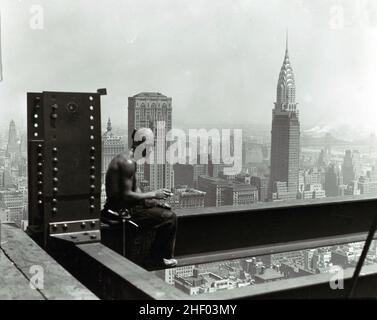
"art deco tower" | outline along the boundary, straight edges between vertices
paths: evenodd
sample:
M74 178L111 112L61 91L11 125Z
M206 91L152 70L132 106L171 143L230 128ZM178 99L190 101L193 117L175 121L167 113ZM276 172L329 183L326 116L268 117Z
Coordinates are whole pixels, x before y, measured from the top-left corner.
M286 51L282 67L280 73L277 88L277 96L272 115L271 148L271 169L269 191L269 195L270 199L283 200L296 198L298 189L299 173L300 128L299 117L295 95L296 91L295 81L292 67L290 62L288 50L288 38L287 36Z
M166 152L168 145L166 138L166 133L172 129L172 98L157 92L143 92L128 98L128 140L129 148L132 144L132 134L134 129L138 129L144 127L150 128L154 134L154 144L155 144L153 160L153 164L138 165L137 172L138 181L149 181L150 190L156 190L162 188L170 188L174 187L174 172L172 166L166 163Z
M7 151L6 149L7 155L12 157L17 156L20 152L20 146L18 142L16 126L14 121L12 119L9 126L8 142L7 145Z

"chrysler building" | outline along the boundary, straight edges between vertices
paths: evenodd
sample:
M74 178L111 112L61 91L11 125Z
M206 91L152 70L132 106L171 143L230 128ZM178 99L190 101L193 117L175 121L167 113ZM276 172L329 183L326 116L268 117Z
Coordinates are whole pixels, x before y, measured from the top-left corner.
M277 87L277 95L275 105L272 114L271 149L271 168L269 188L269 198L272 200L281 200L296 199L298 191L299 173L300 126L296 100L296 89L294 76L288 53L288 38L287 36L285 56L280 72Z

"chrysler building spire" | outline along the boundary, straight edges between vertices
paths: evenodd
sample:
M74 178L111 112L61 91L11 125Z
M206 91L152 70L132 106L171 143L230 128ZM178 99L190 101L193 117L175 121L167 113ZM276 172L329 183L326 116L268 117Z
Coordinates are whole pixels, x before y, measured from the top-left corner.
M286 34L286 47L284 60L280 71L278 83L277 88L277 97L275 105L275 109L279 111L296 111L296 106L297 106L295 94L296 89L295 86L295 82L293 70L290 62L288 48L288 31Z

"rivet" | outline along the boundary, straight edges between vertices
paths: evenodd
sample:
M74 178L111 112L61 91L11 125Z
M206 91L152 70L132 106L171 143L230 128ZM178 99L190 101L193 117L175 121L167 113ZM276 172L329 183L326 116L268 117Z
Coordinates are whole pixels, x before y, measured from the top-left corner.
M58 162L58 158L54 157L53 160L54 163L57 163Z
M95 190L95 185L91 185L90 188L92 191Z
M57 228L58 228L56 224L53 225L53 230L57 230Z
M91 235L90 236L91 239L96 239L98 237L94 234L93 234Z
M59 201L55 198L53 198L52 201L53 204L55 204Z
M63 227L64 230L67 230L68 229L68 225L66 224L64 224Z
M54 109L58 109L58 105L57 104L53 104L51 107Z
M53 214L56 214L58 211L59 210L55 207L53 208L52 209Z
M37 165L38 167L42 167L42 163L40 161Z
M57 193L58 192L58 188L54 187L53 190L54 193Z
M95 151L95 147L93 145L90 150L90 151L94 152Z
M95 206L93 205L92 206L91 204L90 209L92 212L95 208Z
M55 146L52 150L55 154L58 150Z
M92 227L95 227L96 226L96 222L94 221L92 221L91 224Z
M95 161L95 157L93 156L91 156L90 159L93 163Z
M58 168L56 167L54 167L53 170L54 172L58 172Z
M54 113L52 114L51 115L52 120L53 119L57 119L58 117L58 115Z
M38 153L37 157L38 156L40 158L44 157L43 156L42 153Z
M58 178L56 177L54 177L53 180L54 183L57 183L58 182Z
M82 229L86 228L86 223L84 222L81 223L81 228L84 228Z

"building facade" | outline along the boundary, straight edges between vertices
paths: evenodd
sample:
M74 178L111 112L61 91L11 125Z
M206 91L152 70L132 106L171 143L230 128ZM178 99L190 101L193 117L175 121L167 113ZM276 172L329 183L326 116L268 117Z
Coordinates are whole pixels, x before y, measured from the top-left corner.
M148 180L150 184L150 189L154 190L162 188L174 188L174 174L172 166L166 163L166 151L169 145L166 140L166 133L172 129L172 98L166 96L156 92L143 92L128 98L128 145L132 146L132 134L135 129L146 127L151 129L154 134L154 152L150 164L139 165L137 174L139 181Z
M106 173L108 166L113 158L117 155L121 153L125 150L125 146L121 136L115 135L112 131L112 127L110 117L107 123L107 131L103 134L102 139L102 181L104 181L104 177Z
M297 198L299 175L299 159L300 137L300 131L299 114L297 109L295 80L289 57L287 44L284 61L280 73L277 88L277 96L272 115L271 148L271 170L269 186L269 198L272 199L273 195L276 191L276 182L283 183L286 185L284 198L293 199Z

